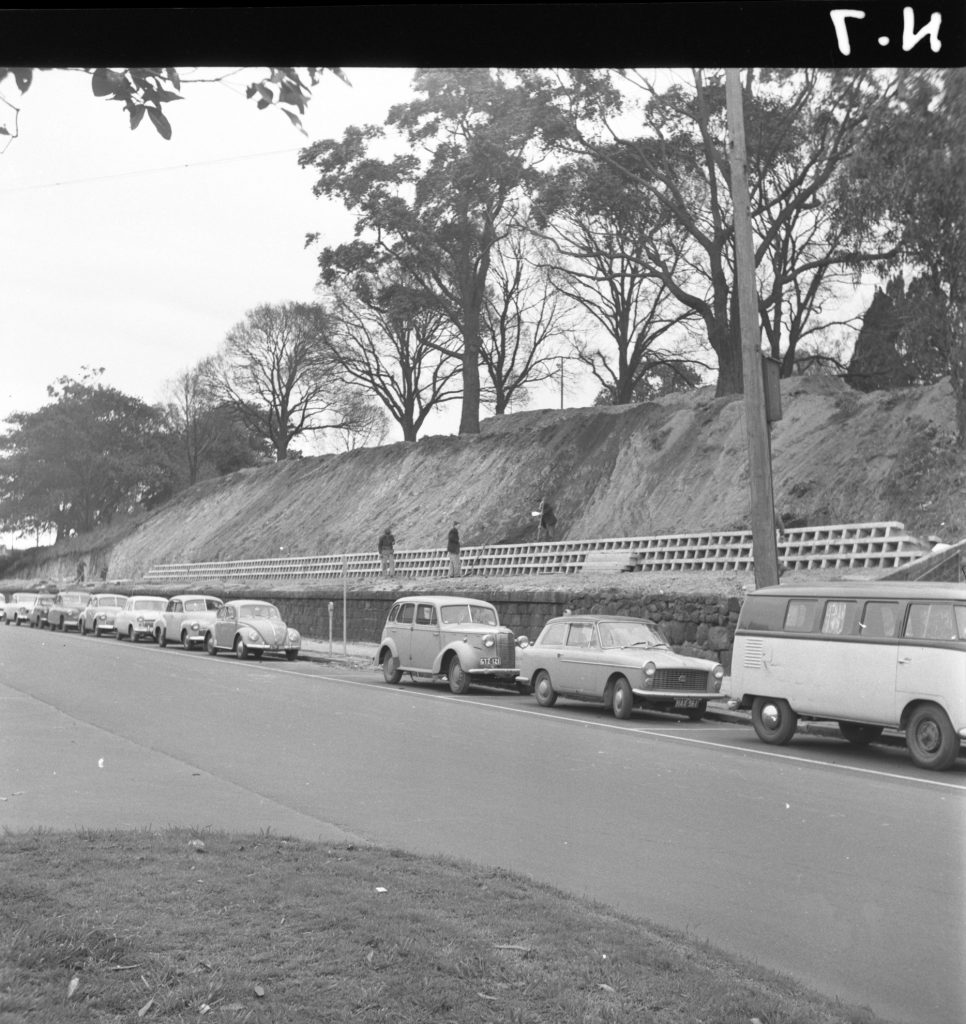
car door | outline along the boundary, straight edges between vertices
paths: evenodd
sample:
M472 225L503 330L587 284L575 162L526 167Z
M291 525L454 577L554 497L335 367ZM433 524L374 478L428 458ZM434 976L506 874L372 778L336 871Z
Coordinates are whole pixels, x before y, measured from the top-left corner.
M214 627L215 645L221 648L231 648L233 640L236 618L236 611L233 607L227 606L219 610Z
M396 619L392 622L387 624L387 634L394 640L401 666L408 667L417 667L412 660L412 630L416 607L415 602L404 602L399 607Z
M410 634L410 664L430 670L440 649L441 637L437 608L431 603L419 602L416 607Z
M569 623L564 643L556 652L556 669L551 674L554 689L563 694L585 695L588 688L586 680L587 668L587 652L593 640L594 634L594 623L586 620L576 620Z
M171 638L175 639L179 637L183 608L183 602L175 599L170 599L162 618L162 627L166 639Z

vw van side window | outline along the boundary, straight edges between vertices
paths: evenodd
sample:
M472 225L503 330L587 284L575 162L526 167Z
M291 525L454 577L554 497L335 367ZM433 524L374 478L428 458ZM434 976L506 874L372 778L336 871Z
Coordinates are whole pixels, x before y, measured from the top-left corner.
M745 600L741 609L741 619L742 629L776 632L782 629L786 602L784 598L749 595Z
M398 617L398 622L407 624L412 623L414 618L415 605L410 603L401 605Z
M436 625L436 612L434 606L427 604L418 604L415 622L420 625Z
M954 640L960 637L953 605L940 603L927 603L911 602L909 609L904 636L911 638L933 640Z
M815 628L815 623L818 606L817 600L790 599L788 605L784 625L785 631L802 632L813 632Z
M877 602L871 601L866 603L859 627L860 635L865 638L883 638L896 637L896 627L899 615L899 605L894 602Z
M826 635L851 635L856 632L855 625L857 617L858 603L854 601L829 600L826 604L820 632Z

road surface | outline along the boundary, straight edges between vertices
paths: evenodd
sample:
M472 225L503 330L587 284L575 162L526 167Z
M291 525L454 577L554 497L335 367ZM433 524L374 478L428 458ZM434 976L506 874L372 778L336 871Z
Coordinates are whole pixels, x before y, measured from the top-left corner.
M963 976L966 928L966 761L945 774L916 770L901 748L857 750L838 740L799 736L786 748L763 747L746 726L641 715L620 723L605 711L576 704L541 710L531 697L483 689L459 698L440 685L388 687L375 672L269 661L240 663L233 658L8 627L0 635L0 828L193 826L253 832L263 829L328 841L347 838L507 868L671 927L795 977L820 991L905 1024L962 1024L966 1017Z

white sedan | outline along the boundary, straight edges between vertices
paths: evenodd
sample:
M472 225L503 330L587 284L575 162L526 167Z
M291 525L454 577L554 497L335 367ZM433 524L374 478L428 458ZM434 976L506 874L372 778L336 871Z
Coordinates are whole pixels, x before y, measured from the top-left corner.
M156 620L164 613L168 601L163 597L145 596L133 596L128 598L123 607L117 614L114 624L117 639L127 639L135 643L144 636L153 640Z

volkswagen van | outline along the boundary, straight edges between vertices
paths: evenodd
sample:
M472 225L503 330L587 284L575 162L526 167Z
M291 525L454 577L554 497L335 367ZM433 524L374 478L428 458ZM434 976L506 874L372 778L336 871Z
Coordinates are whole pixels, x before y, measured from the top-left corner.
M966 589L963 585L886 581L761 588L745 597L735 632L731 679L732 706L750 708L755 733L764 743L785 744L792 739L800 719L833 720L846 740L860 746L876 741L886 727L903 731L911 760L919 767L941 771L954 765L966 735Z

